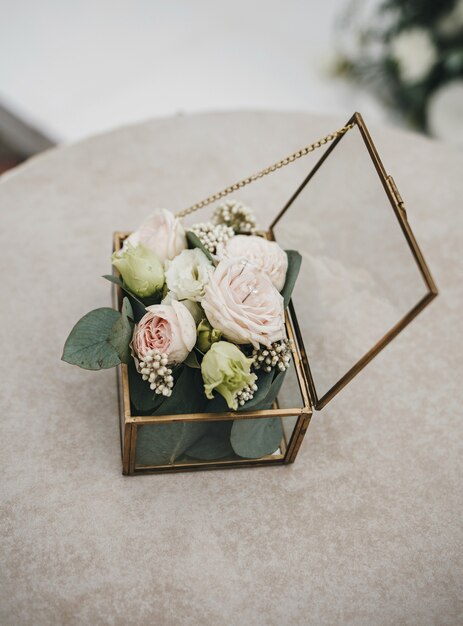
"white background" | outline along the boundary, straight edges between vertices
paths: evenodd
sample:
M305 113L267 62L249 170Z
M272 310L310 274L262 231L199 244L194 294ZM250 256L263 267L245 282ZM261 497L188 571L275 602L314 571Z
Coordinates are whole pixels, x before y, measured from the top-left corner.
M57 141L72 141L119 125L157 116L222 109L279 109L337 113L347 118L355 110L360 110L371 122L384 120L385 114L374 100L351 85L327 76L326 67L333 52L336 34L335 21L349 0L327 0L312 2L305 0L267 1L235 0L226 2L206 0L0 0L0 101Z

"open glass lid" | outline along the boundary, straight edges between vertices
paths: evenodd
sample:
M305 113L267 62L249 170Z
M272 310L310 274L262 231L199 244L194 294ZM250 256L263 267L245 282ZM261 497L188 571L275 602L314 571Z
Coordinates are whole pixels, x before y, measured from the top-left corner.
M356 113L349 123L353 127L332 143L272 224L271 228L274 239L285 249L298 250L302 256L301 270L292 297L294 325L300 347L302 361L309 384L314 408L320 409L429 303L438 292L408 224L403 203L391 177L387 175L360 115Z

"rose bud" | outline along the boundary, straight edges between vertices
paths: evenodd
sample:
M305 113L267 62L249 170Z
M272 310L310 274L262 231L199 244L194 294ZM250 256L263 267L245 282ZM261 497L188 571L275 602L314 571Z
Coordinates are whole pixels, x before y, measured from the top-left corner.
M199 324L197 328L197 337L196 346L202 353L206 353L209 350L213 343L218 342L221 338L222 334L219 330L212 328L207 319L203 319Z
M238 400L237 395L245 389L254 385L257 376L249 371L253 362L253 358L247 358L239 348L235 345L225 341L220 341L212 344L211 348L206 353L201 364L201 371L204 384L204 389L206 397L210 399L214 398L213 391L217 391L225 400L229 408L236 410L238 407Z
M142 298L146 298L152 295L161 289L164 283L164 272L162 264L156 255L148 248L144 244L140 243L135 247L129 243L124 249L112 255L112 263L121 274L123 281L126 286L133 294Z

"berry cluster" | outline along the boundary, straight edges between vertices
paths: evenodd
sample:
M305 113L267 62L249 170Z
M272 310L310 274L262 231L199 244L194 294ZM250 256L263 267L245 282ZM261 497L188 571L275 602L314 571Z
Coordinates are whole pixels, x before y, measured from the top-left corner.
M246 386L235 394L236 399L239 405L243 406L247 401L252 399L254 395L258 388L254 382L252 385L248 385Z
M265 372L269 372L276 367L281 371L286 371L289 367L291 356L291 345L289 339L285 339L271 344L270 347L261 346L257 349L253 349L252 357L254 358L253 369L257 370L261 369Z
M219 205L215 211L213 217L214 224L222 224L232 228L235 233L246 234L254 234L256 230L256 220L252 211L242 203L235 200L229 200Z
M174 380L171 369L167 367L168 359L167 354L162 353L156 349L152 349L139 362L140 373L142 374L142 379L150 383L150 388L157 394L162 395L167 397L171 396L174 384Z
M234 230L230 227L224 224L214 224L210 223L199 223L192 226L191 230L198 238L206 249L211 253L215 253L218 244L226 241L235 235Z

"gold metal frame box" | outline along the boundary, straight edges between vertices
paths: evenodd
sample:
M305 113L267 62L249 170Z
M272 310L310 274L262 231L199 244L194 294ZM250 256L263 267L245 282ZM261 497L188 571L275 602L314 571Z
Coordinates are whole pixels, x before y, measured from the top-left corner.
M265 236L276 241L285 249L297 249L303 257L301 271L286 314L286 330L292 345L292 366L287 374L276 403L268 410L170 415L135 415L131 406L128 365L118 367L122 465L124 474L133 474L286 464L294 462L314 410L320 410L373 359L437 294L437 289L409 225L403 201L391 176L387 174L360 114L356 113L348 122L348 131L338 136L328 147L266 231ZM281 440L277 450L258 458L239 457L225 447L219 456L199 459L189 456L188 439L184 437L185 428L198 430L213 423L218 431L229 429L235 420L249 420L249 437L253 436L253 424L273 426L277 419L281 424ZM176 455L161 464L152 464L139 443L147 438L162 443L163 437L178 435L179 444ZM116 232L114 236L114 250L119 250L128 233ZM121 288L114 285L114 303L119 310L122 302ZM339 206L339 193L331 194L333 187L342 190L343 206Z

